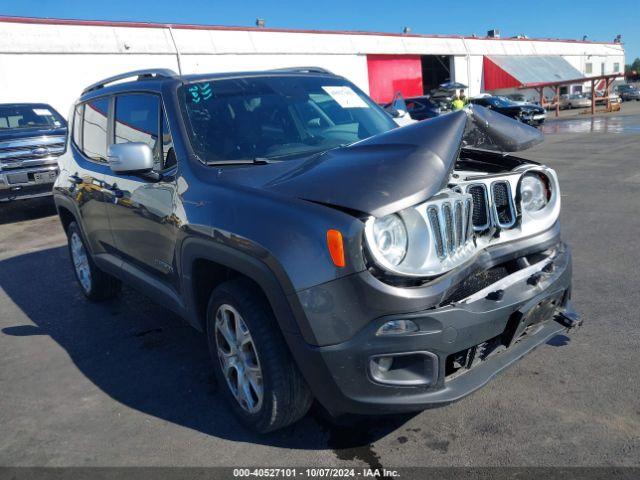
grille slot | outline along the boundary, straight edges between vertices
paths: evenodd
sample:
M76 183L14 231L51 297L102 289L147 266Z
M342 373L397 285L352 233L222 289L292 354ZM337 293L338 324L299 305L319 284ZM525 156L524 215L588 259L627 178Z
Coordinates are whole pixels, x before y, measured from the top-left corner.
M507 228L511 227L515 222L515 210L511 194L509 182L504 181L493 182L491 186L493 205L493 211L497 223L500 227Z
M475 184L467 187L467 191L472 197L473 203L472 222L474 230L479 231L486 230L490 225L487 190L484 184Z
M442 207L443 217L444 215L445 234L448 252L452 254L455 249L455 240L453 220L451 205L445 202Z
M455 242L456 248L461 246L463 242L463 221L462 202L456 202L454 208L454 213L455 231L456 243Z
M465 242L471 238L473 230L473 203L471 199L468 199L465 203Z
M442 232L440 226L440 222L438 213L438 209L435 207L429 207L427 213L435 239L436 247L437 254L439 258L444 258L445 256L444 246Z

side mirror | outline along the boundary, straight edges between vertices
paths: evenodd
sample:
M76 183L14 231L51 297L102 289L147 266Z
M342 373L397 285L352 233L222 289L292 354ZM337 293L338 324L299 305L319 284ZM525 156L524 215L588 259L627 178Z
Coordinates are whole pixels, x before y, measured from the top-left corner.
M153 153L151 149L146 143L138 142L129 142L131 143L113 144L108 147L107 159L109 166L114 173L121 174L134 173L138 174L143 173L147 173L153 170L154 164Z

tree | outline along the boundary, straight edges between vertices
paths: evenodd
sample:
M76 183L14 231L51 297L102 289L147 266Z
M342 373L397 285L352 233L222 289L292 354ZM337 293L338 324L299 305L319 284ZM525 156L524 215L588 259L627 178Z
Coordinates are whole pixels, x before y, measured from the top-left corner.
M640 75L640 58L635 58L635 60L630 64L625 65L625 76L630 79L637 79Z

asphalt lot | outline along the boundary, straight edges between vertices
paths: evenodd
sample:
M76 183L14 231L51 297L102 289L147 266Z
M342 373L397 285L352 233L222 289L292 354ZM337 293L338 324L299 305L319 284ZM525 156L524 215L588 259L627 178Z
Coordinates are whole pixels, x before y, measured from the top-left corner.
M637 309L640 302L640 219L640 114L599 119L580 119L549 123L547 141L524 155L557 168L563 190L563 230L574 251L574 300L586 324L571 337L559 336L530 354L478 392L453 405L410 416L371 419L354 427L333 427L314 413L286 430L259 437L243 429L228 412L212 378L204 338L175 316L128 288L119 300L97 305L86 302L74 282L63 233L49 200L0 206L0 466L64 466L216 466L399 466L600 465L640 465L640 334Z

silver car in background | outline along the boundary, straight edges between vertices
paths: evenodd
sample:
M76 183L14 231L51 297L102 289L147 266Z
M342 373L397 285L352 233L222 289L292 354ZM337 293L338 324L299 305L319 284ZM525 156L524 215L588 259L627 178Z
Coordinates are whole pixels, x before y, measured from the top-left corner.
M560 96L560 109L587 108L591 106L591 98L582 94L565 94Z

